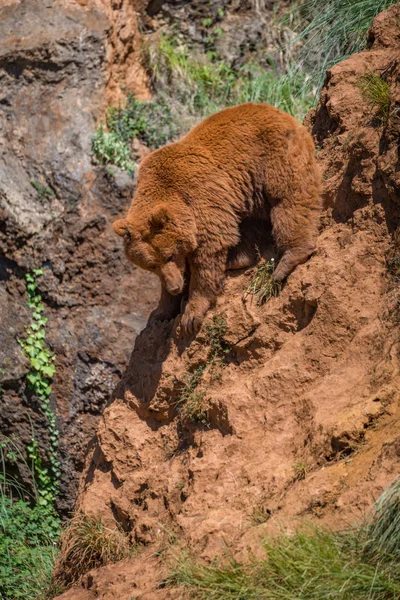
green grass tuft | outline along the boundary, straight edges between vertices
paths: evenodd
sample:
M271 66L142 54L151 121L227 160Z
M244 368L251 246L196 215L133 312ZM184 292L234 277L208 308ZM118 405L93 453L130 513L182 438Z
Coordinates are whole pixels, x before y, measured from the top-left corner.
M279 295L281 287L280 283L274 281L272 277L275 267L275 263L273 259L266 261L262 261L257 268L256 271L244 293L245 298L250 295L256 297L257 301L257 305L261 305L271 298Z
M364 49L366 44L367 32L374 18L381 12L397 1L395 0L328 0L324 2L317 0L307 0L294 8L303 17L301 21L301 31L297 37L305 42L301 56L305 64L313 64L312 73L313 78L318 87L321 88L325 75L325 70L351 55Z
M382 123L386 123L389 117L391 97L390 85L380 77L371 73L362 76L358 84L361 90L364 99L368 101L371 106L377 110L377 117Z

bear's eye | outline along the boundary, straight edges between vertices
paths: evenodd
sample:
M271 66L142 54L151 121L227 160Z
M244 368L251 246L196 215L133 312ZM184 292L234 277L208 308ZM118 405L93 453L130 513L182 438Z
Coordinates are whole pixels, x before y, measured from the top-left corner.
M167 264L168 263L172 261L174 257L172 254L171 256L166 259Z

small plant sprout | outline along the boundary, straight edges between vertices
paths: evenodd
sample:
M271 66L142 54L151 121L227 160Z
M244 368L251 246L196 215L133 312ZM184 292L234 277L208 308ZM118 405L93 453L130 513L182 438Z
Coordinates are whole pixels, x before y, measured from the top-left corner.
M256 271L244 293L244 298L250 295L257 298L257 305L262 305L273 296L275 297L279 295L281 287L280 283L274 281L272 275L275 268L275 262L273 257L268 261L262 261L260 265L257 267Z
M309 467L306 463L302 462L298 462L293 465L293 468L295 480L303 480L307 477L306 476L309 471Z
M390 105L391 100L390 91L390 87L386 81L379 76L370 73L363 76L360 78L358 85L361 91L363 98L369 103L371 107L377 109L377 117L383 124L387 122L389 117Z
M44 200L48 199L53 196L54 196L54 192L48 187L32 179L30 183L32 186L36 191L38 195L39 199Z

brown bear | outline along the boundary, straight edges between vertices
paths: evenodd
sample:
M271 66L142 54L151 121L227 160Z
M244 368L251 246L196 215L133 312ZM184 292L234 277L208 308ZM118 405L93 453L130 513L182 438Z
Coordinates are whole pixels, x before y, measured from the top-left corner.
M186 281L189 296L181 319L182 331L191 334L198 330L206 313L222 289L226 268L245 268L254 261L255 253L247 250L249 245L240 246L240 229L244 222L271 222L274 244L283 255L272 276L280 282L298 265L307 260L314 250L321 203L320 175L315 161L313 140L307 130L291 116L274 107L264 104L247 103L220 111L201 122L179 141L165 146L149 154L140 165L137 188L127 217L116 221L113 226L117 234L124 237L126 255L133 263L158 275L161 281L162 289L159 305L152 315L152 319L170 319L178 314Z

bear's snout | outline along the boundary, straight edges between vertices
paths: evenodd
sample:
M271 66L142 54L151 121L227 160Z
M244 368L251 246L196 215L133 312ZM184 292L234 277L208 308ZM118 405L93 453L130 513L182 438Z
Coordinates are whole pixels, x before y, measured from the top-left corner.
M172 295L177 295L182 292L182 288L180 287L176 287L172 288L167 288L169 293Z
M161 278L168 292L172 295L176 295L180 294L183 290L184 286L184 277L175 263L172 262L160 268L161 274Z

